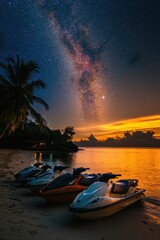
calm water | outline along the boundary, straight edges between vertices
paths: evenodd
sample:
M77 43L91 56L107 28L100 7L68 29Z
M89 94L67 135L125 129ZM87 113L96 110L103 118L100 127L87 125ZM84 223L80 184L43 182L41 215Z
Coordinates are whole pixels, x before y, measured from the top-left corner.
M55 153L49 154L44 154L39 156L34 155L34 159L40 159L41 161L50 163L51 165L60 164L68 164L71 170L74 167L90 167L90 172L102 173L110 171L110 172L123 174L121 178L135 178L139 179L139 187L146 188L146 196L160 199L160 149L144 148L85 148L85 149L76 153L72 154L59 154Z

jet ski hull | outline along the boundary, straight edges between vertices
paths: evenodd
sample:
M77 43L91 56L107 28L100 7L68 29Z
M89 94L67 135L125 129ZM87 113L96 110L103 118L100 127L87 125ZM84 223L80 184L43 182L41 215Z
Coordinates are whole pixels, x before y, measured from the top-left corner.
M49 182L47 183L48 182L40 184L35 185L27 186L32 192L36 193L40 192L41 189L46 186Z
M54 203L67 203L73 201L73 200L79 193L87 188L86 186L72 185L74 186L68 186L63 188L51 190L46 192L40 191L40 195L46 200L49 202Z
M37 178L34 179L28 183L27 184L26 186L33 192L40 192L41 189L47 185L52 181L54 177L54 173L51 173L47 174L47 172L44 176Z
M92 207L84 208L76 208L74 207L74 203L69 207L70 211L71 211L80 218L88 220L94 220L103 218L114 214L120 211L134 203L140 200L144 195L144 189L137 189L137 191L128 195L119 197L104 197L104 205L102 204L101 206L93 208Z

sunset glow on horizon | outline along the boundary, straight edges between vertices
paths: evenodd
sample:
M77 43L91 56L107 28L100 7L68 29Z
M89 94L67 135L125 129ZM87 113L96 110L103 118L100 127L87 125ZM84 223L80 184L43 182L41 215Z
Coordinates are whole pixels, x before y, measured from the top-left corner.
M155 132L155 137L160 138L160 115L150 115L152 116L147 116L143 117L128 119L119 121L115 121L115 122L98 125L82 127L76 127L75 130L76 132L75 141L78 141L82 139L87 140L89 135L92 134L99 140L104 140L110 137L121 137L123 136L125 131L133 132L134 131L141 131L145 132L150 130Z

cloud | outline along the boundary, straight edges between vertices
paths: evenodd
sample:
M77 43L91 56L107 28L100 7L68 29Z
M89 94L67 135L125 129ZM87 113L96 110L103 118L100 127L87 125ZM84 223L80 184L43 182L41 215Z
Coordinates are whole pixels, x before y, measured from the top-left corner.
M95 125L83 127L79 127L75 128L76 134L76 136L78 140L83 139L87 139L91 132L98 140L104 140L109 137L113 137L117 136L122 137L124 132L127 131L138 131L138 130L142 131L146 131L151 130L155 132L155 136L156 136L160 137L160 115L152 115L150 116L140 117L138 118L128 119L110 123L99 125Z

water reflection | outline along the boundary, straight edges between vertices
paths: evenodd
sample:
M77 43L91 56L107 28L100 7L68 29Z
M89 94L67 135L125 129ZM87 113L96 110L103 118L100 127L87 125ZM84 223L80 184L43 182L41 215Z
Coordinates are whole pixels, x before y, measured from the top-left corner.
M144 148L87 148L83 151L78 151L77 153L67 154L69 153L56 152L34 153L35 161L41 161L50 163L52 166L58 164L70 166L70 169L77 167L90 167L90 172L102 173L110 171L110 172L123 174L122 175L123 178L137 178L139 181L139 186L146 189L146 195L149 196L160 198L160 149Z
M52 166L56 165L57 164L72 166L71 165L73 157L73 154L65 152L61 152L55 151L57 152L35 152L33 153L34 163L39 162L48 163Z

